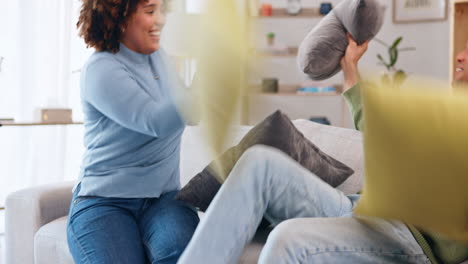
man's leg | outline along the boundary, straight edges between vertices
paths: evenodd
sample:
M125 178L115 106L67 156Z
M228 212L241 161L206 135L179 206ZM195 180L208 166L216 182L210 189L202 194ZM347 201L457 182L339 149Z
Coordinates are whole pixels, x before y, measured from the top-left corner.
M431 263L414 238L412 234L403 223L396 221L388 221L381 219L358 217L350 218L303 218L287 220L277 226L269 236L259 260L259 264L314 263L350 263L368 264L380 263L385 264L396 263Z
M275 225L286 219L300 217L337 217L350 214L354 203L340 191L332 187L283 153L270 147L256 146L245 152L238 162L212 202L187 248L178 263L236 263L242 253L245 246L252 238L263 215Z

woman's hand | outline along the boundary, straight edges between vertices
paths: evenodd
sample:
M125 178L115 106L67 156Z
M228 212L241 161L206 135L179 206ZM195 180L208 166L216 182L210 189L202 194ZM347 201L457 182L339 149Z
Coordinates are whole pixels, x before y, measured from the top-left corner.
M344 74L344 91L354 86L359 81L358 62L365 52L367 51L368 47L369 40L360 45L357 44L349 33L347 33L347 36L349 44L348 45L344 55L340 63Z

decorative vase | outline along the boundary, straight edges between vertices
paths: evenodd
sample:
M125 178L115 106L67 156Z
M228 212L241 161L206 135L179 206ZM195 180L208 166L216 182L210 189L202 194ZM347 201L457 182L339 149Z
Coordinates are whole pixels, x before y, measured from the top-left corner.
M278 79L274 78L264 78L262 81L262 92L267 93L277 93L278 91Z
M319 11L321 15L325 15L329 13L332 9L333 8L331 3L321 3L320 5L320 9Z
M272 16L272 5L270 4L264 4L266 3L262 4L261 9L261 16Z

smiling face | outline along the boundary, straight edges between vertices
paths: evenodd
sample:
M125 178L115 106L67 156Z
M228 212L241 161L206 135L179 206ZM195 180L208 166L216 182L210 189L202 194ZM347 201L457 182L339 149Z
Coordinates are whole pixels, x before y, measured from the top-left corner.
M127 26L122 34L121 42L129 49L142 54L150 54L156 51L160 48L160 35L165 23L165 8L163 0L150 0L146 1L140 1L135 12L129 20Z
M468 42L467 42L464 50L459 53L456 58L456 65L454 75L454 82L457 83L468 83Z

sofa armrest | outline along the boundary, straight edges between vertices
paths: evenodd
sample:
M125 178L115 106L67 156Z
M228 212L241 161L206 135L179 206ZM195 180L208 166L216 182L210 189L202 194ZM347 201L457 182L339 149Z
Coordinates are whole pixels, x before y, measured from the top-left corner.
M5 213L5 231L6 253L6 264L13 264L18 263L25 264L34 264L34 238L35 234L40 227L60 217L67 215L72 197L72 189L75 182L62 182L64 183L54 184L26 189L15 192L9 195L6 200Z

